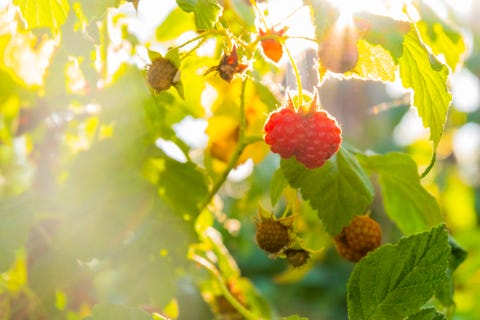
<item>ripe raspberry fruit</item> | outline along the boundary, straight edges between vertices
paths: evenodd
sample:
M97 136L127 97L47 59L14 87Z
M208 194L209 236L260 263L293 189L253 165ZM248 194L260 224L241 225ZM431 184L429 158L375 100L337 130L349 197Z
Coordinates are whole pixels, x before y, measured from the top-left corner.
M273 217L268 217L260 216L259 222L257 220L256 241L260 248L267 252L274 254L279 252L289 244L292 240L290 236L289 231L291 227L291 222L289 218L285 219L278 220Z
M157 91L163 91L167 89L174 84L176 75L179 71L177 67L168 59L160 57L152 61L152 64L148 67L147 74L147 78L148 82L153 89Z
M322 166L330 157L338 151L342 140L341 135L341 130L334 118L329 115L326 111L321 110L317 110L317 100L315 96L308 108L300 108L295 111L291 97L288 98L287 105L271 113L264 127L265 134L264 138L265 142L271 146L272 152L277 153L283 158L287 159L294 155L298 161L304 164L307 168L312 169Z
M306 264L310 257L310 253L307 251L303 249L287 249L285 252L287 260L289 264L296 268L300 267Z
M334 237L336 248L339 254L348 260L356 263L370 251L373 250L381 245L382 235L382 231L380 225L374 220L369 217L364 215L365 216L357 216L352 220L348 226L344 227L338 235Z
M265 31L259 28L259 35L262 37L266 37L270 36L272 38L267 38L260 41L263 51L264 55L271 60L277 63L281 58L283 54L283 44L275 37L282 37L287 30L286 26L283 29L276 31L272 29L268 29Z

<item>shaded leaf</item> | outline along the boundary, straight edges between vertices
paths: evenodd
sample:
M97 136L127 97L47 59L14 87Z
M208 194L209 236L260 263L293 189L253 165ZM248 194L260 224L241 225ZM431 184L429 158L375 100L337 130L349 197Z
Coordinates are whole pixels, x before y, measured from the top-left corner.
M45 27L52 29L59 29L62 24L66 21L70 8L68 0L46 0L42 1L32 0L14 0L13 3L19 7L23 17L27 23L29 29Z
M444 225L440 225L427 232L403 238L396 244L387 244L372 252L360 261L355 267L347 285L348 311L349 319L402 319L417 312L420 307L432 296L435 288L444 278L448 263L449 250L448 241L448 235Z
M222 6L218 2L217 0L177 0L177 3L180 8L186 12L193 12L195 15L195 21L196 25L199 30L204 30L212 28L218 20L223 10Z
M419 38L416 29L412 29L406 36L403 45L403 55L399 57L400 77L405 88L409 88L413 90L413 104L416 108L424 126L430 128L430 138L434 143L435 147L438 145L443 129L447 114L452 98L447 86L447 80L449 73L448 68L440 63L436 58L430 55L427 49L422 43Z
M105 0L101 1L93 0L76 0L76 2L80 3L84 14L86 18L90 21L94 18L100 18L104 15L108 8L118 6L123 0Z
M272 206L275 206L283 191L287 185L287 181L281 169L280 168L275 171L271 180L270 191L270 197Z
M281 163L281 167L287 180L292 187L299 189L301 194L304 199L310 202L311 207L317 211L319 217L323 222L328 233L335 235L339 233L344 226L348 225L352 218L357 215L363 214L373 199L374 192L370 181L355 157L345 149L341 148L338 153L323 165L322 167L312 170L307 169L304 165L292 158L287 160L282 159Z
M358 157L362 165L369 171L378 175L379 179L379 183L382 190L383 202L386 212L389 216L398 226L404 234L410 234L427 230L436 225L444 221L438 204L435 198L426 191L421 184L417 166L409 155L400 153L393 152L385 155L364 156L360 155Z
M433 307L429 307L423 309L419 312L413 315L411 315L405 320L445 320L447 319L445 315L441 313L440 313Z

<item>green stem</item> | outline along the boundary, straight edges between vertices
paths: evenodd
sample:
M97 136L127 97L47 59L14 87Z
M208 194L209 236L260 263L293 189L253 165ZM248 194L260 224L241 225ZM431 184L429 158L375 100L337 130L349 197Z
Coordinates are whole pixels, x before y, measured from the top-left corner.
M252 320L258 320L259 318L242 305L231 293L229 289L228 289L222 276L218 269L210 262L206 259L200 256L193 254L191 258L210 272L216 279L224 296L227 300L241 315L247 319Z
M284 41L283 45L291 63L296 79L298 90L298 106L301 107L303 103L303 91L301 79L299 71L295 61Z
M240 101L240 117L239 138L237 146L225 169L215 183L213 187L209 193L204 203L200 208L200 211L204 209L209 204L212 199L222 186L226 180L230 172L235 166L237 162L244 150L246 146L252 143L262 140L261 138L257 137L245 137L246 124L245 101L245 92L247 79L244 79L242 83Z
M432 157L432 158L428 166L423 172L421 175L421 178L424 178L430 172L434 165L436 161L436 151L434 151Z

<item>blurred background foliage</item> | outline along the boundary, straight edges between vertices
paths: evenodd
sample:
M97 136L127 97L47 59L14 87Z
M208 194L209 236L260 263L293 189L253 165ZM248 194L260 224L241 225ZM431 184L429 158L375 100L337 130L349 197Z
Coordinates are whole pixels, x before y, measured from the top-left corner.
M288 88L296 87L293 73L285 57L277 64L269 63L259 50L239 51L239 56L251 58L245 88L238 77L227 83L215 74L203 75L207 69L218 64L229 38L218 32L191 43L199 27L211 20L195 21L194 15L181 10L173 0L109 1L49 1L33 6L36 1L2 0L0 8L0 319L81 319L90 315L94 319L108 319L127 311L92 306L105 302L140 307L146 312L181 319L242 319L237 310L223 297L222 279L236 300L268 318L297 314L314 319L346 319L346 284L354 265L339 258L315 211L290 188L285 189L277 206L272 208L270 189L278 180L273 174L280 161L261 140L248 146L216 194L210 192L222 176L237 145L243 94L247 138L260 134L268 113L280 105ZM480 3L472 0L460 5L444 0L432 7L465 36L465 64L452 71L449 81L454 98L437 152L437 162L422 183L438 199L450 232L469 255L455 273L455 319L479 319L480 273L480 111ZM397 83L328 79L319 88L314 49L291 41L291 50L297 60L306 90L318 88L322 106L333 113L342 126L344 140L357 148L376 152L403 151L411 155L422 170L431 162L432 146L418 116L409 109L409 98ZM293 270L283 259L270 259L255 243L255 218L259 204L279 214L289 202L302 214L295 221L295 230L314 253L307 266ZM149 89L145 74L150 62L147 48L165 55L170 47L177 46L190 54L180 57L183 100L174 88L157 94ZM316 19L317 26L299 25L302 19L310 21L310 8L320 13L324 1L293 1L292 4L265 2L275 24L288 26L292 36L314 37L324 20ZM256 14L247 0L220 1L223 9L221 24L245 43L251 43ZM384 242L395 242L402 234L383 212L382 199L376 198L370 209L383 228ZM203 13L203 1L177 1ZM140 310L129 310L136 320L146 315ZM210 265L212 256L217 266Z

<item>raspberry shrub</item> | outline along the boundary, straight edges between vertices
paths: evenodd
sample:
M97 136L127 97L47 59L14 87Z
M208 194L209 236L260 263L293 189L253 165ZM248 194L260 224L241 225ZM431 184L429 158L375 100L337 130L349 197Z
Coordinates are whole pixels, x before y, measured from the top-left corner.
M380 226L376 221L365 215L357 216L352 220L348 226L344 227L340 233L334 237L334 239L337 251L341 256L350 261L357 262L362 258L370 251L375 249L381 245L382 237L382 231Z
M342 141L341 133L341 129L335 119L325 111L318 110L316 96L307 108L301 107L296 111L290 96L287 105L271 113L265 124L264 128L265 134L264 139L266 143L270 145L272 152L277 153L282 157L286 159L295 156L298 161L304 164L307 168L312 169L320 167L332 156L337 152Z

